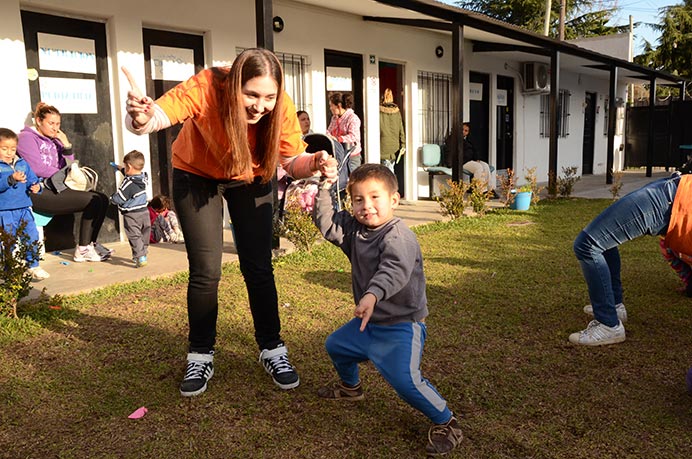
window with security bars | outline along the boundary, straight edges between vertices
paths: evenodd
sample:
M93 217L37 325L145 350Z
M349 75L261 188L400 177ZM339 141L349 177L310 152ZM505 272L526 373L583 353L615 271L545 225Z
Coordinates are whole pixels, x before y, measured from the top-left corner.
M567 137L569 133L570 103L571 93L567 90L559 90L558 94L557 107L558 111L557 115L558 129L558 137ZM550 94L545 94L540 96L540 136L547 138L550 134Z
M307 77L310 65L309 56L287 53L275 52L282 66L284 74L284 88L294 102L297 110L304 110L311 114L311 104L308 103L308 98L306 93L307 83ZM236 54L239 54L247 48L236 48Z
M452 76L447 74L419 71L418 74L418 88L419 118L422 143L429 144L444 144L445 139L450 130L451 120L451 88Z

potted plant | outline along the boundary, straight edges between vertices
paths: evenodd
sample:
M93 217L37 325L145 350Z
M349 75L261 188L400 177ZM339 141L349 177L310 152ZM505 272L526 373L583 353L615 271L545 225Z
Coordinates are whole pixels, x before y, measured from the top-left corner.
M511 203L510 206L511 209L525 211L529 209L531 202L533 192L531 183L527 183L519 187L514 194L514 198Z

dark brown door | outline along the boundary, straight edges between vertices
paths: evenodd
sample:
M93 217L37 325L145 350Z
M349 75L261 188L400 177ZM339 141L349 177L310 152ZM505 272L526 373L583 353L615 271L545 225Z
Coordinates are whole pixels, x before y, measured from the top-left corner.
M596 93L586 92L585 97L584 124L583 142L582 163L582 175L593 174L594 149L595 135L596 96Z
M106 35L106 27L104 23L81 20L26 11L21 13L29 74L37 77L30 77L29 82L32 109L40 100L53 105L61 112L61 127L73 145L73 152L80 163L96 170L99 175L98 190L109 196L116 190L115 175L108 163L116 158L114 153ZM78 229L72 226L78 224L81 215L55 217L45 229L47 250L74 248L74 234L78 234ZM99 241L108 242L119 240L117 208L111 206L99 235Z

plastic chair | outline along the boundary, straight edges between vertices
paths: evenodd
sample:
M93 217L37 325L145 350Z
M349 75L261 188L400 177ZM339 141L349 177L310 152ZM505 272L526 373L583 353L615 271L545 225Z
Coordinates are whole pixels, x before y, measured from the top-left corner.
M422 147L422 155L423 169L429 174L429 182L430 198L433 198L433 192L434 176L439 175L443 175L452 176L452 169L441 165L442 159L441 149L439 145L435 144L424 144Z

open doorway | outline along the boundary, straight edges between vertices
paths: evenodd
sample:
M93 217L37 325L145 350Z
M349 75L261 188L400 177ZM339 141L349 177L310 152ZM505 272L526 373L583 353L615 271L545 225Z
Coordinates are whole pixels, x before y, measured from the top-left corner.
M325 50L325 67L326 91L325 98L328 103L330 94L334 92L340 92L343 94L350 94L353 98L353 110L361 121L360 135L361 137L361 147L363 147L364 131L363 100L364 102L363 85L363 60L362 55L331 50ZM326 118L326 124L329 125L332 116L327 103ZM365 157L365 149L363 148L361 155L361 162Z
M403 79L404 77L404 66L400 64L379 61L379 93L381 102L386 89L390 89L392 93L394 101L400 112L402 120L405 120L404 89ZM398 181L400 195L404 199L405 181L405 165L406 161L403 158L394 164L394 171Z

